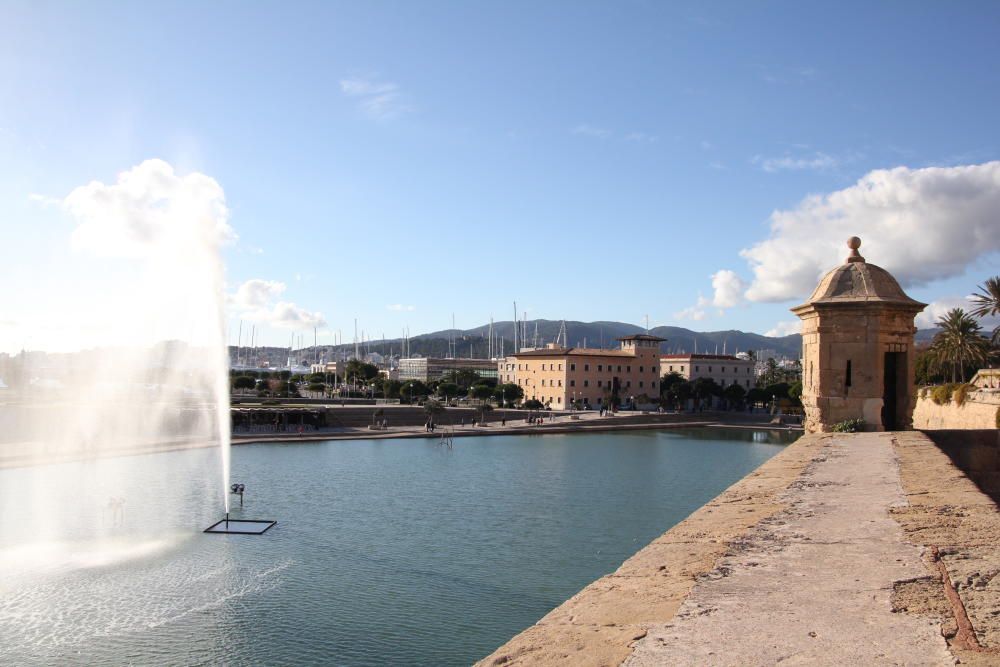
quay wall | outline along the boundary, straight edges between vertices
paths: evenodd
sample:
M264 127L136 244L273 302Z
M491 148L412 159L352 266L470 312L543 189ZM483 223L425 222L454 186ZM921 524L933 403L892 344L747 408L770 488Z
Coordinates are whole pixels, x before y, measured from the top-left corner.
M919 391L913 417L913 428L919 430L958 429L997 429L1000 416L1000 393L993 391L968 392L962 404L958 405L954 399L941 405L934 403L930 396L921 396Z

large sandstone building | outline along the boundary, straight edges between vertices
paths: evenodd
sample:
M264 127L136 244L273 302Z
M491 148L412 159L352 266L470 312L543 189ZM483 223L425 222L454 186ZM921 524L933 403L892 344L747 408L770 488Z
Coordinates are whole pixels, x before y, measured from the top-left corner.
M581 348L568 348L551 345L541 349L523 350L498 361L498 374L500 383L515 383L523 389L525 400L536 399L554 410L567 410L574 406L590 408L600 406L616 408L610 403L615 396L620 404L655 402L659 395L660 361L659 344L665 340L645 333L619 338L620 350Z
M914 339L914 318L926 305L909 298L890 274L880 267L867 263L859 253L860 239L853 237L847 241L851 252L845 263L824 276L808 301L792 310L803 322L803 381L802 400L806 416L805 427L807 432L828 431L838 422L862 418L866 430L906 430L912 425L915 362Z

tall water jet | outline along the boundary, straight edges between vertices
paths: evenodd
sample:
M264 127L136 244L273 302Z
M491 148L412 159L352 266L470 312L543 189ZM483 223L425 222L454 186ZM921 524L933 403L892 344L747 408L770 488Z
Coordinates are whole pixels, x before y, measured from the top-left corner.
M110 539L121 553L136 553L135 545L168 535L188 535L218 513L219 493L227 512L230 462L228 360L224 322L222 245L233 238L222 188L214 179L199 173L179 175L164 161L150 159L119 175L115 183L90 182L55 202L61 218L74 226L38 265L44 268L23 287L35 295L33 306L20 304L17 331L1 341L0 376L7 388L0 397L0 468L23 467L23 472L0 484L0 562L11 562L10 554L21 554L24 566L36 564L23 553L50 554L56 562L78 563L78 555ZM188 469L165 471L157 453L170 449L218 447L215 459L187 460Z

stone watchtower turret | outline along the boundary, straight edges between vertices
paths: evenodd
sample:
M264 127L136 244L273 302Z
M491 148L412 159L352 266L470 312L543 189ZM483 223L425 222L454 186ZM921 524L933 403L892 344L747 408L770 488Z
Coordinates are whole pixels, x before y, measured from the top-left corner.
M859 253L860 239L852 236L847 243L852 252L845 263L825 275L807 302L791 309L803 322L803 381L802 400L806 414L805 427L807 432L828 431L838 422L860 418L864 420L866 430L906 430L912 426L914 374L914 318L926 305L909 298L890 274L880 267L867 263Z

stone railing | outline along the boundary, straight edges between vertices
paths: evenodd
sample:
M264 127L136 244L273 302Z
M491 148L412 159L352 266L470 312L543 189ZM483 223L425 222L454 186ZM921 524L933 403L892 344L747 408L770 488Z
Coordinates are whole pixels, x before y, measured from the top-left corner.
M917 390L917 399L913 417L913 428L920 430L961 429L994 429L1000 427L1000 390L974 390L970 387L968 392L955 392L945 401L935 402L932 395L933 388L922 388Z

